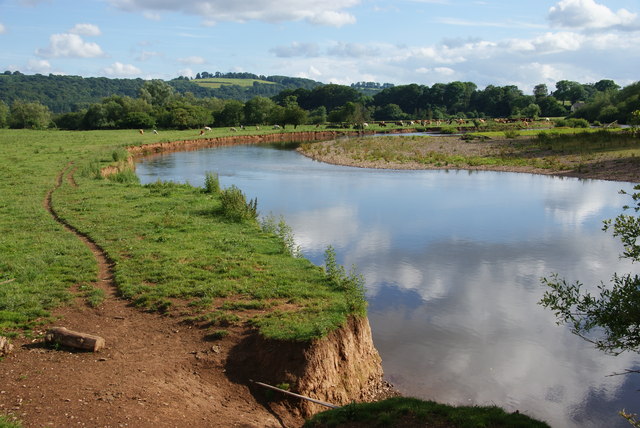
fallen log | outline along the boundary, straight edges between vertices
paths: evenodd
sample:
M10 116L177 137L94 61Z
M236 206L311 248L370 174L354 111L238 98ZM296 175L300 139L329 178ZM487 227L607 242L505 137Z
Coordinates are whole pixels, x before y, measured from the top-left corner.
M13 345L9 343L8 339L4 336L0 336L0 357L6 356L7 355L12 351L13 347Z
M52 344L57 344L68 347L96 352L105 347L105 341L103 337L69 330L63 327L55 327L48 330L45 336L45 342Z

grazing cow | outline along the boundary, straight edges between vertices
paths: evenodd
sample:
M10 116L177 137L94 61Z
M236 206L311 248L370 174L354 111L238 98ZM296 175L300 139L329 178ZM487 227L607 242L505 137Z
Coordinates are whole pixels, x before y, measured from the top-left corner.
M237 132L237 129L235 127L231 127L230 130L230 131L235 132Z
M205 125L204 130L209 131L213 130L212 129L211 127L207 126L206 127Z
M153 133L157 135L158 133L159 132L155 129L153 129Z
M260 130L260 128L257 124L255 127L256 130Z
M139 129L139 132L142 136L144 134L144 130L143 129Z
M276 124L274 126L273 124L273 129L280 129L280 126Z
M205 130L204 129L200 130L199 136L200 135L201 136L205 134Z

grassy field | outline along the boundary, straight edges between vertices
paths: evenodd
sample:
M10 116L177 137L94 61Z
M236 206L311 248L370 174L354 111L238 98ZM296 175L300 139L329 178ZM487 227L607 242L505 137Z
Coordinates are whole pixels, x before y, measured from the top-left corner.
M51 309L69 300L73 289L87 289L97 276L96 263L88 249L73 235L61 227L44 208L43 202L62 171L74 178L76 186L66 179L52 197L53 206L60 216L101 246L115 263L115 278L121 293L142 308L173 313L196 320L205 320L221 335L220 329L234 323L253 322L266 337L303 341L322 336L341 325L350 313L364 313L364 306L357 296L347 293L320 268L301 258L291 257L280 236L263 231L257 221L231 221L221 211L220 193L207 193L201 188L167 182L141 186L129 170L108 179L99 178L98 169L123 158L121 147L145 143L193 138L195 131L169 132L158 135L141 135L133 131L106 131L84 132L0 130L0 156L2 160L0 220L0 333L12 335L48 320ZM225 130L216 130L208 135L225 135Z
M222 86L234 86L248 87L253 86L254 82L265 84L276 84L273 82L268 81L253 79L247 79L225 78L205 78L201 79L196 79L191 81L200 86L215 89L219 88Z

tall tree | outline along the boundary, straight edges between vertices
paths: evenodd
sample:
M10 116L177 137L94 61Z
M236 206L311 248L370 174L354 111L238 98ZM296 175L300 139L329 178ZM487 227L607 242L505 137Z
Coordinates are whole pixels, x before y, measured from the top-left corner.
M164 106L170 101L174 93L174 89L169 84L159 79L153 79L144 83L143 87L140 91L140 97L153 106Z
M8 126L9 120L9 108L5 102L1 100L0 101L0 128L4 128Z
M257 96L246 102L244 106L244 111L245 121L249 124L253 124L258 125L267 123L271 111L275 105L275 102L270 99L265 97Z
M612 80L606 79L604 79L599 81L594 84L595 89L601 92L612 91L617 91L621 87L618 85Z
M24 102L17 100L12 103L10 114L9 122L10 128L22 128L43 129L48 127L51 122L51 114L48 108L39 102Z
M544 97L547 97L549 93L548 88L546 84L542 83L535 86L533 90L533 94L536 99L537 100Z

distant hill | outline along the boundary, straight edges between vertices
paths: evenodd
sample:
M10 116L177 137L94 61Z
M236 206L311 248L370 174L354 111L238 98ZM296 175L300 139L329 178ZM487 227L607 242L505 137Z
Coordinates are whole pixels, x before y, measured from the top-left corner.
M137 97L146 80L141 79L118 79L57 75L25 75L21 73L7 71L0 75L0 99L10 106L15 99L30 102L37 101L47 106L54 114L80 110L100 101L104 98L113 95ZM312 89L324 84L308 79L283 76L259 76L248 73L231 73L224 74L216 73L218 77L208 75L204 78L199 74L201 79L191 79L183 77L167 81L178 93L193 93L197 98L214 97L225 99L237 99L244 102L256 96L271 97L286 89Z

